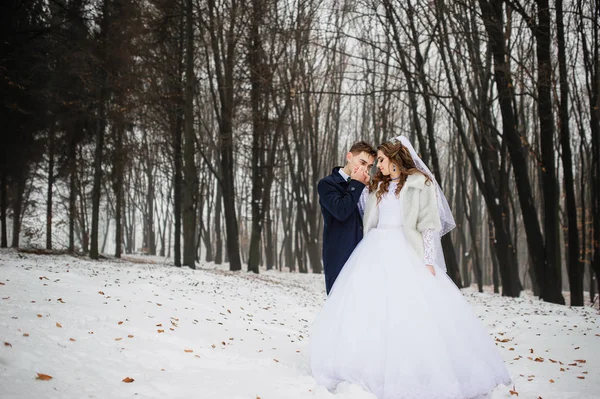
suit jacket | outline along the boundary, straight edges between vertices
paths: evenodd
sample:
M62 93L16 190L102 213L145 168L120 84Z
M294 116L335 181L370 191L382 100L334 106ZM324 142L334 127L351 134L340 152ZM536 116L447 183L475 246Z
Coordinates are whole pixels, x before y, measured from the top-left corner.
M422 234L425 230L430 229L437 231L441 231L441 223L438 211L436 189L434 184L426 184L426 177L421 173L415 173L408 176L406 181L400 192L399 200L402 200L403 218L403 228L409 244L413 247L418 255L422 258L424 257L424 246ZM364 236L373 228L377 227L379 219L379 210L377 205L376 190L369 194L366 205L364 219Z
M323 262L327 293L329 293L336 279L345 263L363 236L363 229L362 218L357 205L365 185L357 180L346 181L339 173L340 167L333 168L332 174L319 181L318 186L319 201L324 221L323 238Z

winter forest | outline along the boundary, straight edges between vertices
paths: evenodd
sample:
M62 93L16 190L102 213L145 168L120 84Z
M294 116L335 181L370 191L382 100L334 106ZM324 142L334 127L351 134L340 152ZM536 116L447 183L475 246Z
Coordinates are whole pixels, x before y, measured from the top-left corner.
M442 241L449 275L459 287L490 286L503 296L518 297L524 289L548 302L578 306L596 302L600 278L600 0L438 0L428 1L406 0L7 0L1 5L1 78L0 195L1 247L62 251L95 259L133 254L157 255L177 266L196 267L197 262L210 262L256 273L272 269L300 273L321 273L322 220L316 185L334 166L343 164L346 151L356 139L375 145L402 134L410 138L446 193L458 227Z

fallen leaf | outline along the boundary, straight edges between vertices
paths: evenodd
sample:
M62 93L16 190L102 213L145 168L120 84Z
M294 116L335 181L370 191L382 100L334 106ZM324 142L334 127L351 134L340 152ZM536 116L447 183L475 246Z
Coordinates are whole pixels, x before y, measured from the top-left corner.
M9 342L4 342L4 345L8 347L12 347L12 344L8 343Z
M88 334L95 334L93 333L95 332L92 331L88 332Z
M573 349L577 350L581 348L580 347L576 347Z
M58 298L57 301L62 302L60 303L65 303L62 298Z
M570 366L577 366L577 363L570 363L572 364L567 364Z
M575 361L575 362L580 363L586 363L586 360L580 359L576 360Z
M127 377L122 380L122 381L126 383L129 383L134 382L134 379L129 377Z
M46 380L50 380L54 377L45 374L39 373L37 373L37 375L36 379L41 380L48 381Z
M533 360L536 362L543 362L544 360L543 358L539 357L538 357Z
M119 321L118 324L119 325L123 324L123 321Z
M120 337L114 339L115 341L119 341L123 339Z
M62 325L60 323L56 322L56 327L61 328L62 328Z
M162 327L162 324L158 324L155 326L159 327Z
M549 380L550 383L554 383L555 381L552 379Z
M276 362L279 362L279 360L274 358L273 360Z
M102 291L97 292L101 295L105 295L106 294Z
M76 340L77 339L71 338L70 337L70 341L75 342Z
M5 283L1 282L0 281L0 285L5 285Z
M200 358L200 355L196 354L194 356L198 358Z
M216 347L213 343L211 346L212 348L216 348Z
M578 379L585 379L585 376L577 376Z
M157 332L160 333L164 333L164 330L160 329L158 329Z
M157 306L162 306L162 304L158 303L157 302Z
M553 363L557 363L557 361L552 359L549 359L549 361Z
M39 318L44 317L40 314L37 314L38 319Z
M24 333L23 336L25 337L29 337L30 336L29 333Z
M519 393L518 392L513 390L509 390L509 391L512 397L512 395L520 396L519 395Z
M133 338L134 336L135 335L130 335L132 334L128 335L128 338Z
M192 353L194 351L191 349L185 349L184 352L188 353Z

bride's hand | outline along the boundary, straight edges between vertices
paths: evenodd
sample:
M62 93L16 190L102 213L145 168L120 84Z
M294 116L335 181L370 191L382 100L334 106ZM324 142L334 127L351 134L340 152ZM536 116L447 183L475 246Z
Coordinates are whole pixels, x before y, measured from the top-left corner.
M434 276L436 275L435 268L431 265L426 265L427 268L432 274Z

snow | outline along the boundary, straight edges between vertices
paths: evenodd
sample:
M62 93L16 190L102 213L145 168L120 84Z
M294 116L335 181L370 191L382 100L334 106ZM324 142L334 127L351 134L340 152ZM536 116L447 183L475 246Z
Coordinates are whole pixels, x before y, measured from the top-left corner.
M269 271L259 275L227 272L226 267L200 263L198 270L168 266L162 258L131 257L126 260L105 259L97 262L64 255L35 255L0 249L0 398L250 398L375 399L372 395L351 384L342 384L334 394L315 384L306 363L310 324L325 299L323 276ZM500 386L489 396L493 399L514 397L509 390L518 392L520 398L600 398L600 335L598 311L589 307L575 308L544 303L528 295L513 299L467 289L463 293L495 340L514 380L514 387ZM35 379L38 372L54 377L47 381ZM122 382L127 376L135 380L130 383Z

